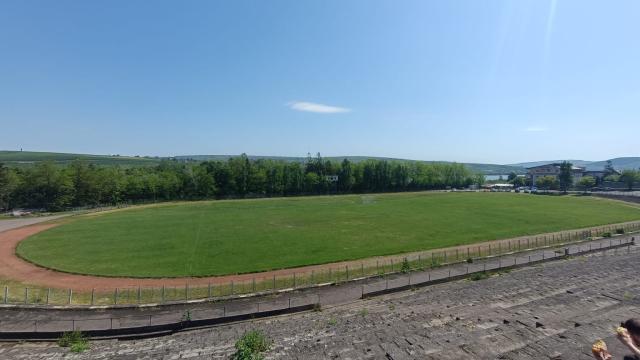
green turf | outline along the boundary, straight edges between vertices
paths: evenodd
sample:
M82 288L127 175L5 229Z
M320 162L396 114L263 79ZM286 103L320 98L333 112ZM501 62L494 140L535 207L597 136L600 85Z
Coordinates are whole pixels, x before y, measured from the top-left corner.
M496 239L640 219L640 209L620 202L587 197L492 193L405 193L395 194L198 202L129 209L100 215L80 216L69 223L36 235L20 243L17 251L23 257L41 265L65 271L103 275L160 277L214 275L258 271L444 247Z

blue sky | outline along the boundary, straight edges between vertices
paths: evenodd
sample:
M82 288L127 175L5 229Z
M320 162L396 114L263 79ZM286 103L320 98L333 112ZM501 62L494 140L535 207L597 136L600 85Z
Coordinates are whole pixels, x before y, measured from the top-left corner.
M428 160L504 163L548 159L581 159L598 160L619 156L640 156L640 1L573 0L337 1L53 1L7 0L0 3L0 149L12 149L134 155L239 154L301 156L318 151L325 155L373 155Z

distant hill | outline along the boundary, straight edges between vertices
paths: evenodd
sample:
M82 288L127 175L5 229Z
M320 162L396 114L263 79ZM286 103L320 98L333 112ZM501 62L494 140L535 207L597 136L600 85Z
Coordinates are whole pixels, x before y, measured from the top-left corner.
M640 157L621 157L610 159L614 168L618 170L631 169L636 169L640 168ZM608 160L596 161L574 160L567 160L576 166L583 166L587 168L587 170L603 170ZM549 160L547 161L528 162L515 164L509 164L512 166L524 167L525 168L543 165L553 163L558 163L564 160Z
M66 165L75 160L82 160L93 163L97 165L110 165L133 166L137 166L154 165L160 162L160 158L111 155L97 155L47 152L15 151L0 151L0 162L8 166L20 167L23 166L30 166L39 161L51 161L60 165Z
M101 155L43 152L21 151L0 151L0 162L14 167L30 166L39 161L50 161L63 166L68 164L74 160L79 159L99 165L142 166L154 166L164 159L174 159L184 161L225 161L232 157L236 157L240 155L187 155L171 157L128 156L112 155ZM488 175L504 175L513 172L520 174L526 173L526 168L546 164L563 161L561 160L549 160L505 165L477 163L462 163L474 172L478 172ZM418 161L428 163L436 163L440 162L447 163L446 161L433 161L411 160L396 158L360 156L336 156L324 158L329 160L339 162L346 158L353 162L360 162L369 159L392 161ZM640 157L619 157L611 160L615 169L640 169ZM263 156L247 155L251 160L266 159L291 162L305 162L308 157ZM568 160L577 166L586 166L588 170L600 170L604 168L606 160L600 161Z
M523 174L527 171L522 167L516 166L493 164L472 163L462 163L474 172L480 172L487 175L494 175L507 174L511 172L515 172L519 174ZM452 163L445 161L433 161L411 160L397 158L381 157L359 156L335 156L333 157L324 157L324 159L339 162L346 158L348 160L356 163L370 159L376 160L397 161L416 161L428 163ZM204 161L221 160L226 161L227 159L239 155L187 155L183 156L177 156L174 158L181 160L189 160ZM306 161L307 157L293 157L271 156L262 156L246 155L250 160L268 159L291 162L302 162Z

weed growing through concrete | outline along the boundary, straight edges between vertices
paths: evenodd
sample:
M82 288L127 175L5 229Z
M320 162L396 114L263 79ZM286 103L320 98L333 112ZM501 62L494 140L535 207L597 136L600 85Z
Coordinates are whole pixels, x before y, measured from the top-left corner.
M233 360L260 360L264 359L263 352L270 350L271 342L260 330L251 330L243 335L235 344L236 351L232 357Z
M81 353L89 348L89 343L87 338L79 331L75 331L71 332L65 332L57 341L58 345L62 347L66 347L70 348L70 351L77 353Z
M490 276L489 275L487 272L476 272L478 273L474 273L468 278L472 281L477 281L481 280L486 279Z

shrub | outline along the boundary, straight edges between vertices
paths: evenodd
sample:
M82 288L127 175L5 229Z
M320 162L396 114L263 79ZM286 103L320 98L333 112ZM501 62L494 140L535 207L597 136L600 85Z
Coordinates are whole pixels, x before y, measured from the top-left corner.
M271 343L261 331L253 330L244 334L235 344L236 351L232 357L235 360L262 360L264 357L261 353L269 350Z
M609 232L604 232L602 235L603 237L608 238L612 236L613 235Z
M618 228L615 230L616 234L624 234L625 232L624 228Z
M79 331L75 331L71 332L66 332L59 338L57 342L60 347L69 347L72 352L80 353L88 349L89 347L88 339Z
M471 275L470 278L471 281L476 281L486 279L490 276L489 275L487 272L476 272Z
M403 273L407 273L412 270L411 269L409 262L407 259L408 258L404 258L402 263L400 271Z

